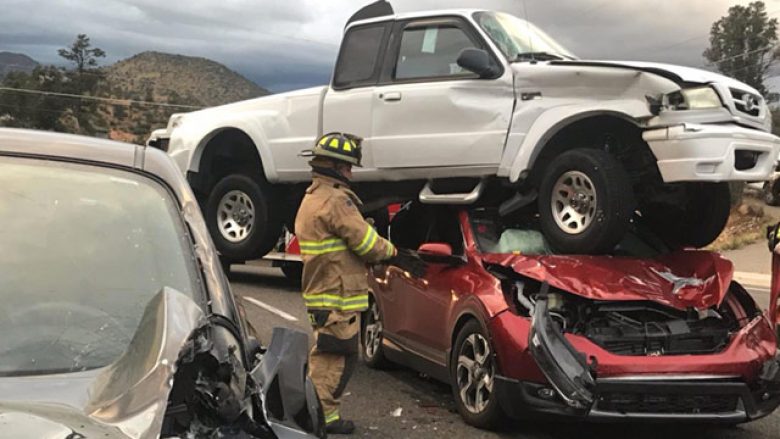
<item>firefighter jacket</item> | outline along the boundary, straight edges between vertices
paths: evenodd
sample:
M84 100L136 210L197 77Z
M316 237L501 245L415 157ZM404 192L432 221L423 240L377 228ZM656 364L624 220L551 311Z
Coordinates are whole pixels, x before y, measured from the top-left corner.
M299 242L304 265L302 279L303 296L306 307L311 310L361 311L368 309L367 263L377 262L391 258L395 253L395 248L390 242L380 237L372 225L365 220L357 208L363 204L355 193L344 183L334 178L314 173L313 182L306 192L297 214L295 225L295 232Z

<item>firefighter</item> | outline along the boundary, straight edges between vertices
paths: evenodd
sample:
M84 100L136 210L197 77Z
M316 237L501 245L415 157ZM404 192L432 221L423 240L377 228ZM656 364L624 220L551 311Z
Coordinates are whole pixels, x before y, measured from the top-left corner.
M398 266L418 277L424 274L424 265L412 252L396 249L393 244L381 237L360 213L361 201L350 188L353 166L361 166L361 139L350 134L330 133L321 137L312 150L305 151L300 155L313 158L310 162L313 175L311 186L307 189L296 216L295 232L299 242L304 265L302 279L303 296L315 337L315 344L310 354L309 371L323 406L327 432L333 434L351 434L354 430L354 422L340 418L340 399L357 362L360 313L368 309L369 302L366 263L384 262Z

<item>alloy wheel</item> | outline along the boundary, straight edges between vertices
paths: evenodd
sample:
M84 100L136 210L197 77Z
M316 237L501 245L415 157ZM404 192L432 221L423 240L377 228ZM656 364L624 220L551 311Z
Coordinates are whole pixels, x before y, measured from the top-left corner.
M226 193L221 199L218 205L217 220L217 225L221 235L228 241L235 243L240 242L247 238L251 232L255 221L255 208L248 194L240 190L233 190Z
M494 379L494 369L492 357L488 341L481 334L472 333L462 343L458 353L456 371L456 378L458 393L463 404L468 411L477 414L482 413L486 408L492 396Z
M368 359L372 359L376 356L380 349L382 341L382 336L383 326L379 312L378 305L373 301L366 315L364 339L365 354Z
M553 187L551 202L551 207L554 219L559 228L567 234L578 234L584 231L593 221L596 215L597 205L597 194L592 180L585 174L579 171L567 171L560 176Z

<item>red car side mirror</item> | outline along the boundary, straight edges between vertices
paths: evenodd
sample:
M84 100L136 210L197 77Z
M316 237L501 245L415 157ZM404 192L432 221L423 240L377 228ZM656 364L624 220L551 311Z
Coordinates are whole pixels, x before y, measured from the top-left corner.
M452 249L450 245L446 243L425 243L420 246L418 250L418 253L430 254L440 256L452 256Z

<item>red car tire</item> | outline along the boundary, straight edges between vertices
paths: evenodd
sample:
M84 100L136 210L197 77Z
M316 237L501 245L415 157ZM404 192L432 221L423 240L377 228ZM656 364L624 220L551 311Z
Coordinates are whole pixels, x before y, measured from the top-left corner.
M364 363L371 368L376 369L387 369L391 364L384 355L383 346L383 327L381 311L377 302L373 296L370 297L369 309L364 312L361 319L361 352Z
M498 401L496 387L500 383L495 378L498 373L494 350L490 344L490 338L485 329L475 320L470 320L463 326L455 340L452 351L451 370L451 384L457 409L464 420L470 425L483 429L497 429L505 422L506 416Z

